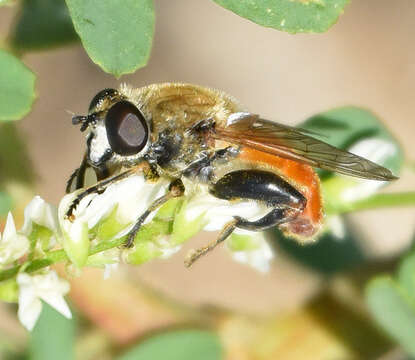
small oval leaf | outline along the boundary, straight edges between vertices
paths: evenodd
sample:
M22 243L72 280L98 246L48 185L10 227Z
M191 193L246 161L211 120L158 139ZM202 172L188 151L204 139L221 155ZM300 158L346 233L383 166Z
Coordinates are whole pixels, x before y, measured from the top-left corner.
M35 92L34 88L35 84L35 75L17 58L11 54L3 50L0 50L0 120L17 120L25 116L30 110L35 97Z
M222 352L222 348L217 335L212 332L194 329L190 330L181 330L168 332L153 336L136 346L125 354L118 358L118 360L145 360L149 359L156 360L162 360L166 359L173 360L219 360L223 359Z
M215 2L231 11L260 25L273 28L291 33L324 32L328 30L337 20L342 13L344 8L349 0L214 0Z
M409 354L415 357L415 344L414 340L415 328L415 303L413 299L409 298L405 292L394 280L387 276L383 276L376 278L370 282L366 289L366 301L370 311L380 326L393 338L400 343Z
M105 71L118 77L124 74L131 73L137 69L146 65L150 55L154 29L154 8L152 0L133 0L113 1L91 0L87 1L81 0L66 0L67 5L76 31L80 37L83 45L90 58Z
M11 35L11 42L13 46L19 50L23 51L45 49L51 47L63 45L79 40L75 31L64 0L26 0L22 2L22 8L15 27Z

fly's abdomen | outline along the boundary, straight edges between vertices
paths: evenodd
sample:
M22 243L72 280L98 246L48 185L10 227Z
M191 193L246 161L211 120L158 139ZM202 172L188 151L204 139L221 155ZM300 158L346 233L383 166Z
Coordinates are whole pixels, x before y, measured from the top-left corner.
M310 166L286 159L282 158L256 150L244 147L241 150L238 158L243 161L247 161L258 165L262 165L270 171L273 171L284 178L294 186L306 199L306 205L300 215L291 221L279 226L289 234L305 239L311 238L316 235L321 228L323 220L323 205L321 195L320 182L318 176Z

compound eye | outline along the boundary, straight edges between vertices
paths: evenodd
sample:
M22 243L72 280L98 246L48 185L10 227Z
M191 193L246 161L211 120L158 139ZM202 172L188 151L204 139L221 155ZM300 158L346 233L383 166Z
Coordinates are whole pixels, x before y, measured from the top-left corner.
M147 123L143 115L134 104L127 101L119 101L109 109L105 118L105 124L108 140L112 150L117 154L125 156L137 154L139 152L144 148L147 142L149 134Z
M107 98L111 98L116 96L118 93L118 91L114 89L108 88L106 88L97 93L92 100L89 107L89 112L93 111L98 105L101 101Z

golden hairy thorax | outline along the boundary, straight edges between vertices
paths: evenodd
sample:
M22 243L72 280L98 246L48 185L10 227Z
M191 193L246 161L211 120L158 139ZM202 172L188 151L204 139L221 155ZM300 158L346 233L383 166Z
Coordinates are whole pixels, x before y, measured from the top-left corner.
M232 97L220 91L191 84L175 83L164 83L160 84L154 84L140 88L132 88L124 84L119 91L138 106L144 115L152 119L153 127L153 133L158 133L165 127L167 123L174 121L177 127L187 128L196 122L205 119L214 119L217 124L225 124L227 119L230 114L241 110L240 104Z

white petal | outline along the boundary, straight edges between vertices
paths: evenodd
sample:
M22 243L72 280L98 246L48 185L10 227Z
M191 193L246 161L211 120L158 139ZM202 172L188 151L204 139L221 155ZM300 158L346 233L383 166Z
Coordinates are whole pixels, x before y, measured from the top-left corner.
M77 207L74 212L75 220L71 222L64 217L68 207L76 196L81 190L70 194L64 197L59 206L59 218L63 227L67 233L71 234L71 229L78 222L87 222L89 229L93 228L96 224L112 212L114 207L118 205L117 210L117 218L120 223L129 224L135 222L138 216L148 209L148 208L153 201L165 194L169 183L167 179L162 179L156 183L145 182L143 175L134 175L110 186L101 194L92 194L84 198ZM150 216L147 221L151 220Z
M17 234L13 218L10 212L8 214L6 223L3 235L0 242L0 264L8 264L16 260L25 255L29 248L29 241L24 235Z
M367 159L373 162L379 163L383 163L388 158L395 155L398 150L394 144L385 140L377 138L370 138L359 141L351 147L348 151L358 155Z
M63 296L57 294L53 292L46 292L41 296L42 300L43 300L56 310L67 318L69 319L72 318L71 312L66 302L63 297Z
M35 196L32 200L26 207L24 213L24 224L21 230L22 234L29 235L32 230L32 222L45 227L56 233L59 227L58 222L58 218L57 209L53 206L47 203L39 196Z
M274 258L274 254L270 246L264 237L262 233L257 233L249 232L258 245L256 249L251 250L237 251L231 251L231 255L234 260L241 263L246 264L263 273L269 272L271 260ZM242 232L245 234L247 232Z
M8 238L10 238L16 234L16 230L14 221L11 212L9 212L7 218L4 230L2 239L5 240Z
M181 245L176 246L172 247L171 246L169 242L169 237L165 236L167 237L161 237L157 239L156 243L159 249L162 253L159 258L166 259L170 257L176 253L181 249Z
M104 267L103 278L104 280L108 279L115 270L117 270L119 264L117 263L113 264L106 264Z
M55 271L51 271L45 274L31 276L27 274L22 273L17 276L17 282L19 286L19 319L26 328L30 330L34 327L36 321L40 314L41 308L41 299L45 301L59 312L68 318L71 318L71 312L63 297L69 290L69 283L65 280L59 278Z
M377 138L369 138L358 142L348 150L351 152L368 159L376 163L382 164L389 158L395 155L398 150L394 144L390 142ZM347 202L350 202L365 198L375 193L380 188L388 182L382 181L355 179L356 185L345 190L342 194L342 199Z
M19 303L18 315L18 319L27 330L32 331L40 315L42 309L42 305L41 301L37 298L36 298L31 302L21 306Z
M343 220L341 216L335 215L334 216L330 216L326 218L326 225L331 232L337 240L344 240L346 232L345 225Z
M36 289L37 296L46 302L67 318L71 318L71 314L70 310L63 297L64 295L68 293L70 288L69 284L66 280L59 278L56 272L53 270L44 275L38 275L33 277Z
M41 312L42 305L40 300L36 295L36 290L34 286L32 278L28 275L23 273L17 276L17 281L19 288L19 295L18 304L19 302L18 315L19 321L30 331L32 330Z
M200 194L191 196L186 208L186 220L191 221L203 214L206 222L205 231L217 231L222 229L226 224L232 220L234 216L239 216L251 220L255 220L264 215L269 209L262 205L251 201L230 202L226 200L219 199L208 193L201 191Z

